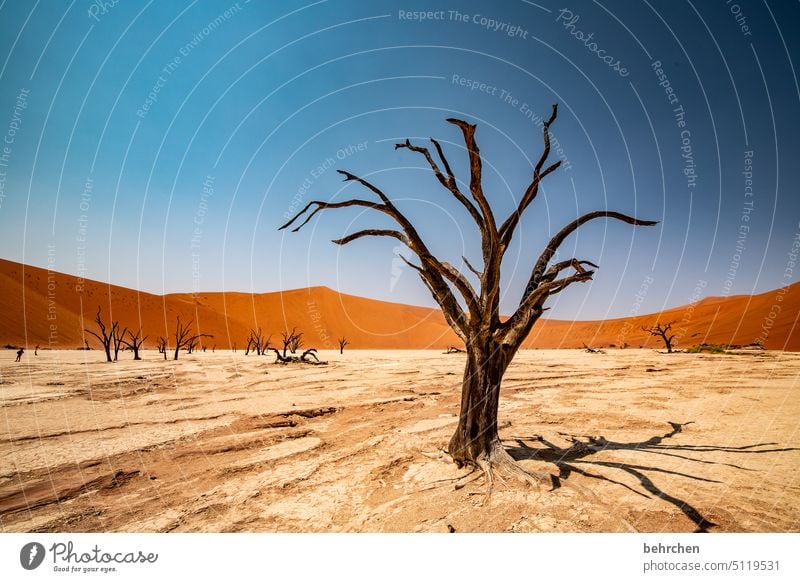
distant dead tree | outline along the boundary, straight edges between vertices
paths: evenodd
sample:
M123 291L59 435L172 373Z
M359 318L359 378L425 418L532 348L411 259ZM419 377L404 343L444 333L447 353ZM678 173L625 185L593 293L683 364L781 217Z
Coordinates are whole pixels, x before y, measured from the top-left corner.
M197 338L193 338L187 343L186 348L187 354L192 354L196 348L197 340Z
M603 354L607 353L601 349L597 348L593 348L584 343L583 344L584 350L588 353Z
M653 336L661 338L664 342L668 353L673 353L673 342L676 334L669 335L675 321L671 321L663 325L657 322L655 325L649 327L645 326L642 326L642 330Z
M192 333L192 326L193 320L190 320L188 324L182 324L179 316L177 316L177 320L175 334L175 343L174 360L178 360L180 348L192 346L192 350L198 339L204 337L214 337L209 334L196 334Z
M147 338L147 336L141 337L141 328L135 334L129 330L127 332L129 339L127 340L123 339L122 343L132 350L134 354L134 360L141 360L141 357L139 356L139 352L144 342Z
M445 354L464 353L465 350L462 349L455 346L448 346L445 352L444 351Z
M99 329L99 333L87 329L83 330L97 338L101 343L104 349L108 362L112 362L111 350L112 344L115 340L119 324L118 322L112 322L111 330L108 330L105 324L102 320L101 313L101 308L99 305L95 321ZM115 359L116 357L116 346L115 344Z
M377 212L392 220L397 227L360 230L332 242L342 245L368 237L388 237L399 241L410 249L419 260L419 265L398 254L421 278L441 308L447 322L464 344L467 352L458 425L448 447L449 454L459 467L466 465L482 470L490 493L494 475L512 476L527 482L551 481L551 475L531 472L519 465L503 446L498 433L498 410L501 382L506 369L544 310L545 301L574 283L590 281L597 267L589 261L570 258L553 262L556 252L569 235L588 222L600 218L610 218L634 225L653 225L657 222L642 220L611 210L600 210L581 215L555 234L535 262L516 311L507 319L500 318L501 262L524 213L537 196L541 181L560 166L561 160L545 166L551 149L549 130L558 113L554 104L550 117L543 120L543 152L534 167L531 180L513 212L499 225L482 185L482 159L475 139L476 125L457 119L446 120L459 128L463 136L470 166L469 197L462 192L439 142L431 138L442 169L428 148L414 145L408 140L394 146L422 155L438 181L467 211L480 234L483 265L478 270L463 256L463 264L479 281L478 289L457 267L434 256L410 220L381 189L372 183L347 171L339 170L346 182L355 182L376 195L375 199L352 198L330 202L312 200L279 229L298 231L321 211L354 207Z
M118 361L118 353L124 344L124 337L127 332L127 328L120 329L117 323L116 326L112 325L112 339L114 355L114 361Z
M316 354L317 354L317 350L314 348L306 349L300 356L290 355L282 355L279 349L272 347L268 347L267 350L272 351L276 354L276 363L282 364L299 363L318 365L324 365L328 363L325 361L320 361Z
M302 339L303 333L299 332L295 334L294 332L289 344L289 349L292 354L295 354L303 345L303 341Z
M34 355L37 356L38 356L38 349L40 348L39 344L36 344L35 349Z
M267 338L264 338L260 327L257 329L251 329L250 333L247 339L247 346L245 355L248 355L250 351L256 351L257 355L261 355L266 353L271 337Z
M157 338L156 345L159 353L163 354L165 361L167 358L167 342L166 337L160 336Z
M340 354L343 354L344 348L350 343L348 339L344 336L338 339L338 343L340 351Z
M287 350L294 354L302 345L302 332L297 332L296 327L293 327L291 331L286 331L282 332L281 337L283 348L283 358L287 358Z

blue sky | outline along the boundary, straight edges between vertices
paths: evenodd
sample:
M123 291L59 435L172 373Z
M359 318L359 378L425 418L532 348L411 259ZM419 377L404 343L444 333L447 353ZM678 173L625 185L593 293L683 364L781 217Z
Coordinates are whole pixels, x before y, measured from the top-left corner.
M43 0L0 4L0 132L8 139L0 165L0 257L157 293L198 290L268 291L322 284L348 293L403 303L434 305L424 285L398 258L393 239L362 240L340 248L329 241L361 227L388 225L381 217L349 209L323 213L298 234L277 231L288 213L309 201L369 195L342 182L335 168L343 168L373 180L405 210L434 251L458 266L462 254L478 262L479 244L468 215L445 193L415 153L393 149L396 140L439 138L460 180L469 178L460 132L444 119L456 116L478 124L477 137L486 168L484 186L497 215L505 217L526 187L543 142L536 121L558 102L560 114L552 129L567 163L550 178L524 219L504 264L503 312L513 310L537 256L553 232L585 211L607 208L661 221L657 227L639 228L600 220L585 226L562 247L564 253L601 265L593 283L573 287L551 300L553 317L589 319L657 311L702 296L762 292L796 281L788 253L800 228L798 44L791 25L800 20L800 6L781 2L473 2L105 2Z

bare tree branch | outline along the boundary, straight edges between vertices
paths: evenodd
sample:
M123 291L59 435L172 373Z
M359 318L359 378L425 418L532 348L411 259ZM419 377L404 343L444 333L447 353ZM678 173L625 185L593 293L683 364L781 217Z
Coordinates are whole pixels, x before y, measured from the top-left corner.
M592 279L594 271L582 269L572 275L547 282L543 282L531 293L525 299L520 305L512 317L500 325L500 331L498 335L505 342L513 344L523 340L531 326L544 310L543 304L550 295L558 293L571 284L577 282L585 282Z
M408 139L403 143L395 144L395 149L401 148L405 148L424 156L439 182L452 193L455 198L465 207L481 230L485 228L484 221L479 211L474 205L459 189L455 178L439 143L431 137L431 141L434 145L441 160L447 172L447 178L443 175L427 148L413 145Z
M500 237L504 247L508 246L511 240L513 233L521 218L524 212L535 198L538 193L539 186L542 179L557 169L562 164L560 160L542 171L543 165L549 156L551 148L549 130L551 124L555 121L558 111L557 104L553 104L550 118L543 122L543 134L544 148L539 160L534 169L532 180L519 202L517 209L505 220L499 230Z
M471 264L465 256L462 256L462 259L469 270L475 274L479 279L481 281L483 277L483 273L479 271L474 267Z
M649 226L657 224L657 221L641 220L618 212L602 210L588 213L581 216L566 226L551 239L534 266L532 273L520 303L525 301L526 297L536 289L543 276L548 264L556 252L559 247L570 234L587 222L597 218L611 218L637 226Z
M475 139L475 134L476 126L455 118L448 118L447 121L457 126L461 129L469 155L470 169L470 191L482 213L484 224L490 240L495 241L497 237L497 227L491 207L483 192L482 183L482 162L479 149Z
M356 199L337 203L327 203L316 201L310 203L280 229L287 228L314 204L318 205L311 215L320 210L340 208L348 206L360 206L375 209L392 217L405 233L405 240L398 237L397 231L383 230L362 231L335 241L339 245L367 236L390 236L404 242L419 258L435 298L440 304L446 304L451 311L450 316L453 321L459 321L463 328L468 318L457 301L452 297L452 292L443 279L447 279L458 289L468 308L472 317L478 317L480 310L476 293L467 280L453 266L442 263L432 255L412 224L394 205L381 190L369 182L349 172L339 171L344 176L346 181L355 181L377 194L384 204L378 204ZM307 219L294 230L298 230L308 222Z
M327 209L335 209L347 207L356 206L377 210L384 213L389 214L386 210L383 205L360 199L352 199L340 202L326 202L315 200L310 202L288 222L281 226L278 230L282 230L292 225L297 219L308 211L313 205L317 206L306 218L303 222L293 229L292 232L297 232L310 221L317 212Z
M409 241L407 237L399 231L388 229L367 229L353 233L342 238L333 240L332 242L338 245L344 245L355 240L369 236L382 237L390 237L395 238L400 241L409 246Z

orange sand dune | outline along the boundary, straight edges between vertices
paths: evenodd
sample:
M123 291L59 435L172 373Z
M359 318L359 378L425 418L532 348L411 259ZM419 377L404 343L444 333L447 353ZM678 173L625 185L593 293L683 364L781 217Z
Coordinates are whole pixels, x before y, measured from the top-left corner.
M193 319L197 330L214 335L205 345L227 349L235 345L243 349L249 328L260 327L275 340L282 330L295 327L304 332L305 344L322 349L335 347L337 338L346 335L352 348L441 348L459 343L439 311L341 294L324 287L258 294L236 293L209 293L156 295L67 275L0 259L0 291L4 300L0 316L0 344L69 348L83 346L84 328L96 329L93 321L99 304L106 323L112 317L131 330L141 329L149 338L145 347L152 347L158 335L169 336L174 330L177 315L184 321ZM542 320L534 329L525 346L540 348L576 348L584 343L594 346L659 346L657 341L640 330L642 325L673 320L679 348L701 343L748 344L761 339L767 348L800 351L800 335L795 331L800 313L800 283L756 296L713 297L654 315L599 321ZM87 335L91 346L98 347L96 339Z

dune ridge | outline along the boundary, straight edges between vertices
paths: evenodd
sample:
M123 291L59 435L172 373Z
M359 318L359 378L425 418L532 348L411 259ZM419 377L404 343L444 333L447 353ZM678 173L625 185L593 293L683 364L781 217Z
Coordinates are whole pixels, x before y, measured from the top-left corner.
M438 349L460 344L438 310L347 295L322 286L270 293L208 292L158 295L68 275L0 259L0 286L4 307L0 312L0 344L68 350L84 346L84 328L94 329L93 321L99 304L105 322L113 318L134 331L140 328L148 338L144 347L152 348L158 335L169 337L174 331L176 317L195 320L195 330L215 336L204 340L207 348L244 349L249 329L259 327L275 341L282 330L295 327L304 332L305 345L332 350L338 337L345 336L351 341L347 349ZM661 347L659 341L640 330L643 325L674 320L678 349L701 343L748 345L760 339L767 349L800 351L800 336L796 331L800 312L800 282L789 286L753 296L709 297L691 304L654 314L597 321L541 320L524 345L529 348L575 348L587 344L593 346ZM89 335L89 346L99 347L97 341Z

